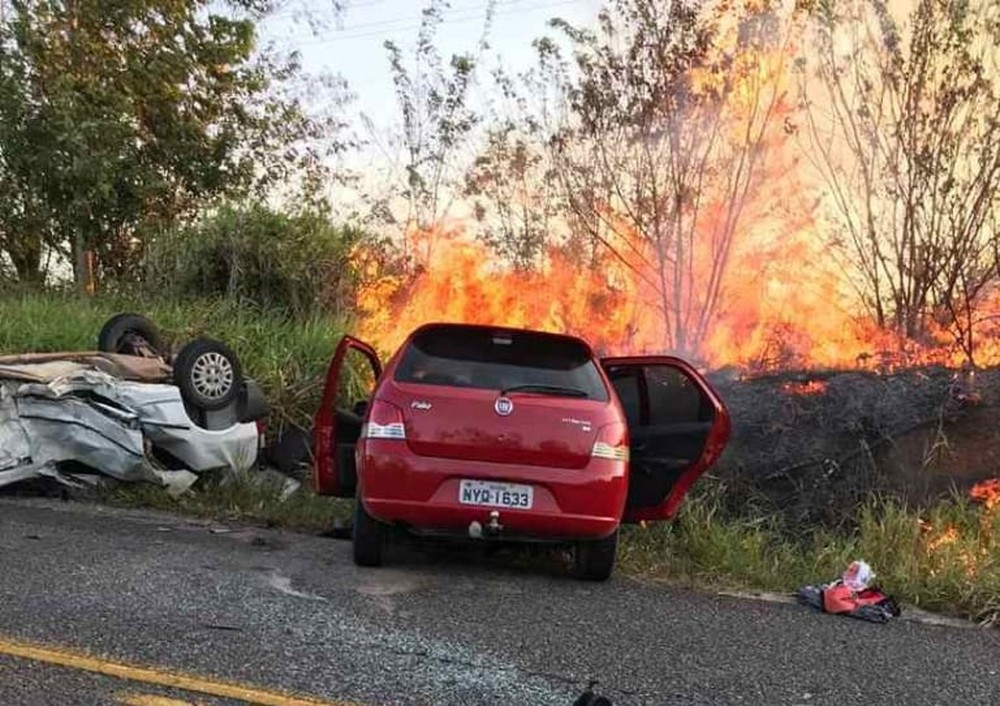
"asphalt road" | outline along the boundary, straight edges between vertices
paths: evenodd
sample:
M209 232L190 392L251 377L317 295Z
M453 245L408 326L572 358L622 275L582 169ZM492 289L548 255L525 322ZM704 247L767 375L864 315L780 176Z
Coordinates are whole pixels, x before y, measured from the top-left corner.
M570 706L590 678L614 704L1000 704L1000 631L936 626L906 620L883 626L819 614L798 606L644 585L618 577L605 584L580 583L552 568L513 569L505 557L482 558L468 550L396 550L388 567L364 571L351 564L349 542L277 531L196 522L159 514L47 501L0 499L0 705L129 704L149 705L245 703L212 697L212 684L235 682L262 690L301 693L335 704L518 704ZM114 677L86 663L82 654L131 670ZM48 651L38 657L11 656L12 644ZM176 674L196 680L194 689L169 687ZM160 681L146 679L147 667L157 667Z

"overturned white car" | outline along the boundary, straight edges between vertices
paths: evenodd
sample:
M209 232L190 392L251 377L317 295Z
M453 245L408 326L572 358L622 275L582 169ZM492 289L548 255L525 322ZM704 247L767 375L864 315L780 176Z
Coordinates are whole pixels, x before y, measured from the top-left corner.
M177 482L178 472L190 483L195 473L222 468L243 471L255 466L261 446L263 423L269 410L255 381L244 378L237 356L221 342L202 337L183 346L175 357L168 355L153 324L143 317L125 313L109 320L98 337L98 351L0 356L0 486L28 479L46 476L70 483L98 473L123 481Z

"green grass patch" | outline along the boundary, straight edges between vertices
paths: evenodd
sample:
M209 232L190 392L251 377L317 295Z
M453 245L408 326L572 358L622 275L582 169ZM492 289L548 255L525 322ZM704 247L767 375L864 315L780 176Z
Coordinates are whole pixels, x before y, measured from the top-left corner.
M100 492L100 500L115 506L149 508L198 518L259 523L309 532L322 532L349 521L353 510L353 500L317 496L304 484L296 490L286 494L286 481L279 477L250 472L245 474L204 474L190 490L175 498L159 486L145 483L113 486Z
M178 346L199 335L206 335L223 341L237 353L247 374L260 382L273 409L271 424L278 425L288 421L304 424L315 414L330 358L337 342L349 324L345 320L318 316L301 320L271 311L250 307L233 300L208 300L174 303L161 301L154 297L103 296L92 299L49 293L4 293L0 310L0 353L43 352L67 350L95 350L97 335L106 320L116 313L127 311L142 314L153 321L172 345Z
M807 584L826 582L838 576L854 558L867 560L876 572L878 584L904 602L923 609L994 624L1000 617L1000 509L990 510L957 495L943 499L923 513L890 497L873 497L858 509L854 530L816 530L804 535L793 534L776 519L724 517L720 512L723 484L708 484L684 505L675 522L626 527L619 555L621 570L636 577L664 579L696 585L789 592Z

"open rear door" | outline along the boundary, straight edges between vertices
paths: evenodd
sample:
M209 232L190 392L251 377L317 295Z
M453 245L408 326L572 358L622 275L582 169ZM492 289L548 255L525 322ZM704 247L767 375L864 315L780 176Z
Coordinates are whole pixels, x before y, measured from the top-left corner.
M350 336L343 336L329 365L321 404L315 418L313 431L315 492L320 495L330 495L340 497L354 497L356 487L355 446L359 438L369 399L382 372L382 366L377 354L371 346Z
M670 519L675 515L685 495L694 482L719 459L730 436L731 424L728 412L720 397L694 368L682 359L669 356L609 358L601 361L622 405L628 422L630 441L630 462L629 485L624 521L629 522Z

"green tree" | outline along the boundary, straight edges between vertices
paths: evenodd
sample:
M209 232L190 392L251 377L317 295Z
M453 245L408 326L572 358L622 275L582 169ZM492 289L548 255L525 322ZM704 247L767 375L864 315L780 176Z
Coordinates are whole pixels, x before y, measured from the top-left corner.
M551 245L550 232L558 217L557 194L552 185L556 180L545 145L539 145L536 137L511 120L506 120L491 128L487 135L485 144L466 175L464 193L473 200L474 211L479 227L479 237L499 255L519 270L531 270L540 265L547 246Z
M147 280L160 292L168 293L175 299L230 298L268 310L280 310L302 318L320 313L346 315L352 312L355 292L360 276L355 260L357 246L375 247L369 234L354 228L334 226L326 209L309 205L294 210L278 211L258 203L227 204L157 239L153 246L155 257L150 258Z
M0 209L0 246L23 281L44 278L43 253L56 253L74 264L78 285L83 280L85 250L97 252L99 273L114 276L133 274L148 241L220 198L267 193L296 179L306 193L318 183L330 142L318 147L335 125L308 117L299 102L280 91L300 70L294 57L281 57L256 47L255 22L270 6L259 0L231 0L228 10L206 0L14 0L5 6L0 34L0 184L5 190L5 202Z
M391 223L422 229L433 227L448 212L459 189L464 166L462 153L482 117L470 106L470 94L477 64L476 55L468 53L452 55L446 63L435 45L436 32L443 19L442 12L450 6L447 0L429 0L423 11L418 37L409 63L402 49L392 41L385 41L401 119L399 130L390 149L401 148L402 153L399 189L377 207L384 219ZM487 10L483 37L479 43L480 54L486 47L485 37L490 25L495 0L486 3ZM394 207L396 199L402 202L402 208Z

